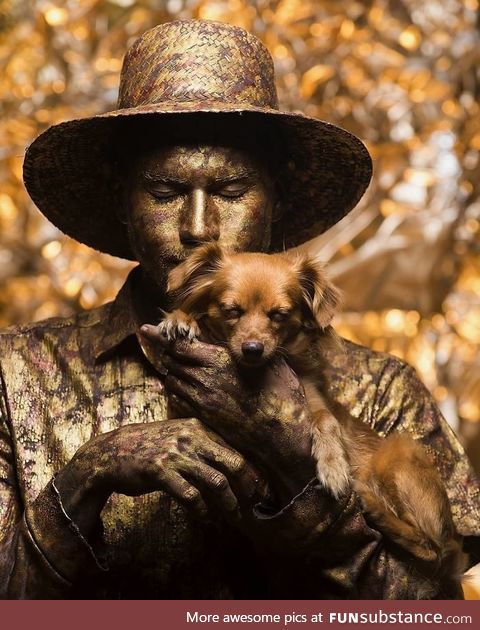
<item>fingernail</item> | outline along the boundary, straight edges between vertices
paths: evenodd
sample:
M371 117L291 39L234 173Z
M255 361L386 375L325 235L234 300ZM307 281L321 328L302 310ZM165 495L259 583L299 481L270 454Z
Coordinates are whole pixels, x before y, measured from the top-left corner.
M147 324L143 324L145 325L142 325L140 329L142 333L143 332L149 332L150 328L151 327Z

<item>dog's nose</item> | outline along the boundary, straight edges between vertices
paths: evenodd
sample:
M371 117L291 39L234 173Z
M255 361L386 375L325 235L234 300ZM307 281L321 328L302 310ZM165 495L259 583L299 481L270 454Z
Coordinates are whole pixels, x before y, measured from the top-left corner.
M260 342L256 341L243 342L241 347L243 355L247 359L258 359L262 356L264 349L264 344Z

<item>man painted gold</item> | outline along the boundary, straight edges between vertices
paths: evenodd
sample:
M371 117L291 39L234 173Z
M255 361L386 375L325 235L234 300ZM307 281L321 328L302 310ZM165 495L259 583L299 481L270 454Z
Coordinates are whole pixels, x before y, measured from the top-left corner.
M166 308L165 287L167 273L199 244L212 239L235 251L274 251L299 244L329 228L354 206L369 183L372 163L364 146L354 136L330 124L278 110L271 57L257 39L238 28L212 22L192 21L165 24L145 33L128 52L123 67L118 110L100 116L56 125L40 136L27 151L24 173L27 190L43 213L67 234L99 250L140 262L113 303L74 316L7 330L1 334L0 461L0 589L7 598L382 598L461 597L459 590L441 582L372 527L353 492L339 503L315 482L304 393L296 377L286 364L265 373L265 381L255 389L242 382L225 347L179 341L166 348L141 332L142 325L157 323L159 308ZM406 430L425 445L445 481L455 521L473 563L479 548L479 485L460 446L413 370L397 359L345 341L345 353L332 352L324 373L331 396L383 435ZM264 495L267 484L274 499L267 504ZM167 413L167 397L178 418Z

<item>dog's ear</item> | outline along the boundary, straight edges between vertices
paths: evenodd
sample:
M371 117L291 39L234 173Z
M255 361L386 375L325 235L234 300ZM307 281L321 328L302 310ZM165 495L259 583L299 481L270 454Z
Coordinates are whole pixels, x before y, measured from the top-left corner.
M323 263L316 259L307 255L301 255L296 262L296 267L302 292L303 299L306 306L319 326L323 329L328 327L341 302L341 291L331 282L326 273Z
M212 242L198 247L187 259L170 272L168 278L167 291L174 295L176 306L185 310L190 310L206 297L214 281L214 275L226 262L227 255L217 243Z

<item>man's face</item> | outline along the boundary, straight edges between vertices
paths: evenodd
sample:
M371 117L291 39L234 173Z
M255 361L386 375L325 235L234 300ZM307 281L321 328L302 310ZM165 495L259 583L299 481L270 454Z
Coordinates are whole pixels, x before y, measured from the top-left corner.
M246 149L182 144L152 150L141 157L135 166L130 187L128 224L130 240L139 261L150 278L159 286L163 285L166 272L187 257L195 247L206 241L215 240L231 251L267 251L270 241L273 195L271 178L266 169Z

